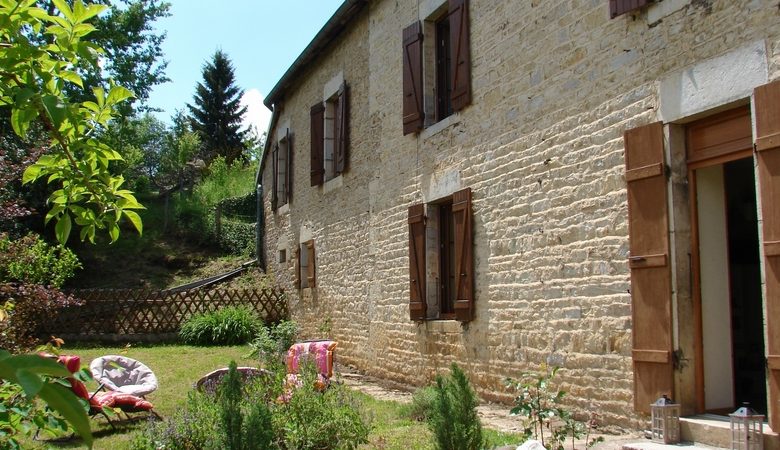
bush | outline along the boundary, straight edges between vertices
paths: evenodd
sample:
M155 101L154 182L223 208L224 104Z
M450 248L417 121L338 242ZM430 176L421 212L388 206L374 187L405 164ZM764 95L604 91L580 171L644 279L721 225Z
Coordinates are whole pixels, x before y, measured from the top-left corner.
M312 449L356 449L360 444L367 443L370 427L368 420L360 415L359 411L363 410L357 398L339 384L333 383L325 392L319 392L315 389L316 371L312 365L307 365L301 372L302 385L294 391L288 403L279 405L274 409L273 422L281 448L307 450Z
M222 218L220 235L217 238L220 248L233 254L247 256L254 255L256 234L255 229L255 223L250 223Z
M433 412L428 421L428 425L435 437L436 448L443 450L475 450L482 449L485 445L481 425L476 408L478 404L477 398L465 374L454 362L451 367L451 374L445 378L437 375L435 393L436 393Z
M198 392L190 392L183 408L178 408L174 414L164 422L149 421L145 430L133 443L132 448L140 450L154 450L163 448L169 450L188 450L192 449L215 450L224 448L224 431L220 425L220 408L212 399Z
M259 318L249 307L244 306L226 307L213 312L192 315L182 326L179 333L182 342L191 345L233 345L244 344L254 337L262 327Z
M76 270L82 267L76 255L69 249L61 245L53 246L48 244L35 234L29 234L21 239L12 240L5 234L0 234L0 281L46 285L58 288L62 286L66 280L72 278Z
M274 325L263 326L258 331L257 335L249 345L252 349L250 356L258 356L266 368L273 370L277 369L290 346L294 343L297 337L299 330L297 323L293 321L282 321Z
M418 389L414 392L411 403L403 406L403 415L417 421L427 421L431 418L436 405L437 390L432 386L427 386Z

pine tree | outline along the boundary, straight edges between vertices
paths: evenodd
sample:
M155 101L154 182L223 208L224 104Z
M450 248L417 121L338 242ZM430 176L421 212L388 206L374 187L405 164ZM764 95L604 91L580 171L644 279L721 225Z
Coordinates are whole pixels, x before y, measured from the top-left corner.
M206 63L203 68L203 82L197 84L194 98L194 105L187 104L192 116L192 127L200 136L203 144L201 157L208 162L221 154L229 164L237 159L245 159L244 137L245 131L241 129L242 117L246 111L246 107L241 107L240 100L244 92L235 85L234 69L225 52L217 50L211 61Z

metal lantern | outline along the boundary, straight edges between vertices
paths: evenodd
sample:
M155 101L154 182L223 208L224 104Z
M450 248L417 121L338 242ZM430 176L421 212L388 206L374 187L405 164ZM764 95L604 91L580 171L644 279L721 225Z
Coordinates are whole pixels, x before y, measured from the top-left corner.
M763 423L765 416L759 414L751 408L748 403L743 403L743 406L733 413L729 414L730 419L731 439L731 450L763 450Z
M679 420L680 414L680 405L673 402L667 395L664 395L651 405L651 440L666 444L677 444L680 440L680 424Z

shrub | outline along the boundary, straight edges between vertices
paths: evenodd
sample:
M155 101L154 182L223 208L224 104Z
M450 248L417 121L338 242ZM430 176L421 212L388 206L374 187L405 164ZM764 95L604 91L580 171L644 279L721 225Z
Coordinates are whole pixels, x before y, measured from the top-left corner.
M251 223L222 218L220 235L217 238L220 248L233 254L245 256L249 256L253 254L255 250L255 242L256 236L255 223Z
M198 392L190 392L183 408L177 409L173 416L162 422L150 421L144 431L133 443L132 448L139 450L154 450L163 448L169 450L188 450L192 449L215 450L224 448L224 432L220 420L220 408L212 399Z
M61 245L53 246L48 244L37 235L31 234L17 240L12 240L5 234L0 234L0 281L46 285L58 288L74 275L76 270L82 267L76 255L69 249Z
M220 309L214 312L192 315L182 326L179 333L180 338L185 344L194 345L235 345L247 343L262 327L259 318L249 307L243 306L231 307L233 306Z
M325 392L319 392L315 389L316 371L312 365L305 365L300 376L303 384L293 392L288 403L279 405L274 409L273 422L281 447L285 449L298 449L302 450L315 449L356 449L360 444L367 443L370 427L368 420L360 415L359 411L363 410L357 398L340 385L333 383Z
M478 404L477 398L465 374L454 362L451 367L451 374L445 378L438 376L436 380L434 408L428 423L435 439L436 448L443 450L473 450L482 449L485 445L481 425L476 408Z
M218 393L222 425L225 432L224 437L225 448L232 450L249 450L270 448L273 438L271 414L265 401L257 401L242 407L242 402L245 392L242 388L242 381L235 362L231 361L227 375L223 378Z
M250 356L258 356L266 368L271 369L276 369L281 363L283 357L289 348L296 340L299 330L297 323L293 321L282 321L274 325L263 326L258 331L257 335L250 344L252 351Z
M403 406L403 415L417 421L428 421L431 417L434 411L437 393L435 388L432 386L427 386L418 389L414 392L411 403Z

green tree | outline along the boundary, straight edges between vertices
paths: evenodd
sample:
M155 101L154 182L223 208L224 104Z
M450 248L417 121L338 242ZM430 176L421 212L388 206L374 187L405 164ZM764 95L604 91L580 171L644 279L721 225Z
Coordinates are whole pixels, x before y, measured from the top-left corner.
M0 107L9 107L13 131L20 137L25 137L33 122L40 121L49 139L49 149L23 172L23 184L44 179L56 189L48 197L50 207L45 221L54 220L57 239L62 243L66 242L74 224L81 229L81 238L93 241L97 231L106 230L113 241L119 238L119 221L127 217L141 233L141 219L134 209L142 208L130 190L123 189L124 178L110 174L109 166L112 161L121 161L121 155L96 137L117 114L117 106L133 96L125 87L110 84L108 89L93 88L93 99L88 101L72 101L65 92L68 87L84 87L83 78L74 68L86 65L97 66L97 56L103 53L99 46L85 39L95 28L89 21L106 8L102 5L84 4L82 0L75 0L72 8L62 0L54 0L59 15L50 15L45 10L35 7L35 0L0 2Z
M202 71L203 82L197 84L194 98L194 105L187 104L192 116L192 128L200 135L202 142L202 156L208 163L220 154L230 163L237 159L245 159L244 137L245 131L241 129L242 118L247 108L240 105L240 100L244 92L235 85L234 69L227 55L218 49L211 60L205 64Z
M90 67L90 61L80 61L79 72L83 80L83 86L76 88L72 86L67 92L72 99L83 101L88 100L94 87L106 87L106 80L110 79L134 93L134 98L118 106L123 116L131 117L137 111L146 111L145 103L154 86L170 81L164 73L168 63L163 58L162 44L167 33L155 30L154 23L159 19L170 16L170 3L158 0L98 0L94 2L107 6L106 10L92 21L96 28L90 36L90 40L106 52L101 60L101 67ZM56 14L58 0L37 0L38 5L52 15ZM67 0L67 4L72 4L72 0Z

